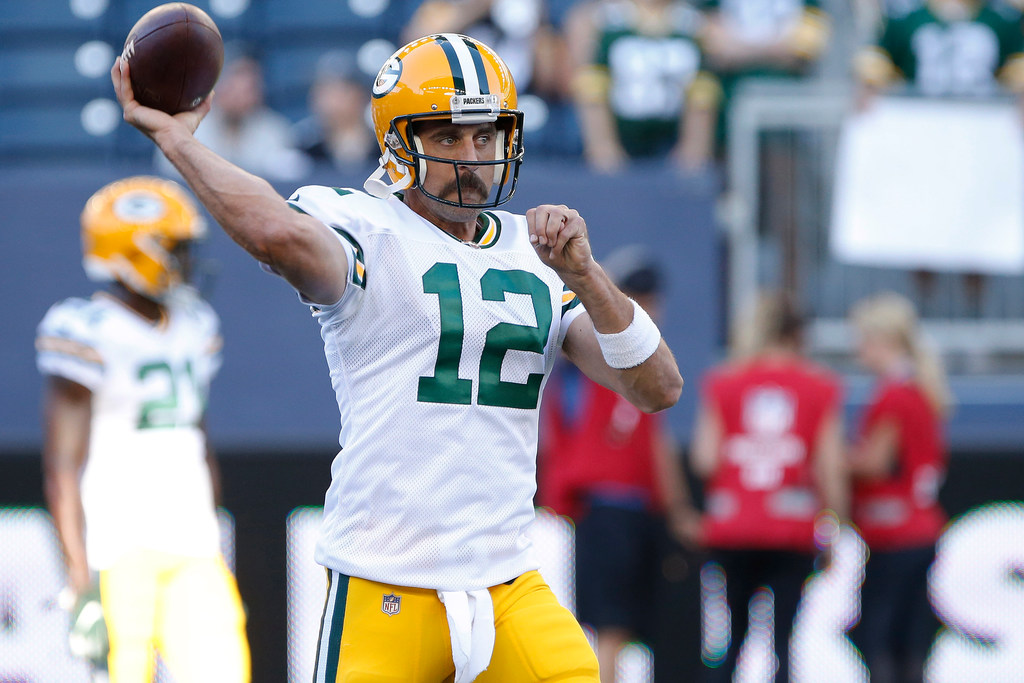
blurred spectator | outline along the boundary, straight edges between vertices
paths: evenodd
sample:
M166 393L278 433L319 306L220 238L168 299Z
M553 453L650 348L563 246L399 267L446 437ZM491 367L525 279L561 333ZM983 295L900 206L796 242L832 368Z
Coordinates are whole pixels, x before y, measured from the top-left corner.
M820 8L819 0L795 0L788 2L768 2L764 0L707 0L704 6L708 16L702 35L702 45L711 68L721 75L727 94L731 94L738 82L747 77L790 77L803 75L811 64L820 57L827 44L829 36L829 20Z
M877 94L898 85L906 86L909 92L928 97L989 97L1003 93L1014 93L1024 106L1024 36L1020 11L1004 3L977 2L973 0L931 0L905 16L892 16L885 24L876 44L864 48L855 58L854 69L861 88L860 107L866 107ZM964 282L968 311L971 315L980 316L984 291L984 276L979 273L967 273ZM930 308L935 286L935 273L925 270L914 272L921 300Z
M923 6L902 17L892 17L886 23L876 44L863 49L855 61L855 73L868 96L901 82L907 85L912 92L931 97L991 96L1003 92L1024 93L1024 44L1020 13L1007 5L969 0L931 0Z
M296 180L309 171L309 159L296 148L289 119L266 106L262 68L255 51L247 46L229 44L225 49L225 63L214 92L213 107L196 132L195 137L210 149L249 172L266 177L270 180ZM161 153L157 152L157 165L163 172L173 172L171 165Z
M861 619L850 635L863 655L874 683L920 683L923 679L923 664L939 625L927 601L928 570L935 556L935 543L947 520L936 499L945 474L947 460L942 434L942 422L952 402L940 361L923 347L912 304L896 294L881 294L857 303L850 314L857 331L858 361L878 379L875 392L864 414L849 465L855 480L852 517L870 551L861 594Z
M748 603L765 586L774 596L775 640L778 668L774 681L789 681L789 641L804 582L813 570L816 545L832 536L821 532L835 529L836 521L846 516L849 493L843 462L841 382L833 373L811 363L802 356L802 318L788 299L776 294L763 294L751 314L739 320L733 332L733 361L712 370L705 379L691 452L694 473L706 479L704 539L710 551L710 570L723 575L730 619L705 616L706 627L732 632L705 634L705 642L722 643L721 651L706 655L706 681L731 681L748 625Z
M703 60L698 41L702 20L699 12L682 0L616 0L595 4L577 13L571 29L572 41L592 47L591 55L576 54L578 59L587 59L573 78L573 89L582 128L585 158L592 168L609 173L621 169L632 158L666 157L687 170L695 170L711 160L720 89L715 79L703 69Z
M720 110L716 155L720 158L727 157L729 109L744 85L762 81L794 80L804 78L819 61L828 44L830 33L830 19L820 8L820 0L704 0L702 7L706 12L707 20L701 35L701 43L709 68L719 77L723 91L723 104ZM800 248L795 217L810 207L798 206L802 198L796 188L798 184L816 184L814 164L800 164L797 135L792 130L774 130L762 135L760 139L760 233L779 253L782 290L791 294L798 291L799 274L797 270Z
M902 18L926 4L924 0L854 0L851 7L853 18L855 22L855 32L859 46L876 40L880 28L884 26L886 22L892 19Z
M644 413L614 393L590 380L570 364L561 363L549 381L542 406L542 427L539 460L539 503L575 520L578 618L596 630L601 682L615 682L617 654L627 642L638 638L651 642L651 630L663 560L669 550L667 529L680 543L691 544L698 533L698 517L690 502L677 447L660 415ZM662 275L642 246L629 246L619 249L601 262L618 286L657 319Z
M511 71L520 95L526 91L546 98L558 98L564 90L564 43L549 24L546 0L427 0L419 6L402 33L403 40L408 41L431 34L449 32L461 33L477 39L495 49L503 58Z
M369 102L367 79L360 72L352 54L341 50L334 50L323 54L317 63L309 98L310 115L297 123L293 129L298 147L316 162L329 162L340 168L361 165L376 158L379 152L374 134L367 122L367 109Z

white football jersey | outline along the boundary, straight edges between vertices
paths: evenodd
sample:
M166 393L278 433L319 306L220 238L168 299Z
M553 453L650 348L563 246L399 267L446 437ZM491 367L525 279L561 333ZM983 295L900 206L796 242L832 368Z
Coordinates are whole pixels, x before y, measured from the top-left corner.
M525 531L533 523L539 399L541 391L569 325L584 309L554 271L540 261L529 241L525 217L501 211L484 212L476 242L464 243L416 214L396 196L380 200L358 191L312 186L300 188L288 203L331 227L348 253L350 282L342 299L331 307L314 306L341 415L340 450L332 466L332 482L326 496L322 533L316 552L317 561L344 574L392 584L446 590L473 590L499 584L538 566Z
M219 319L210 307L189 290L183 288L168 301L166 318L153 324L110 296L100 292L89 300L72 298L53 305L39 325L37 341L37 366L43 374L65 377L86 387L92 391L92 418L88 457L81 482L88 561L93 570L104 570L128 550L142 548L189 556L212 556L219 552L218 531L202 423L210 382L220 365Z

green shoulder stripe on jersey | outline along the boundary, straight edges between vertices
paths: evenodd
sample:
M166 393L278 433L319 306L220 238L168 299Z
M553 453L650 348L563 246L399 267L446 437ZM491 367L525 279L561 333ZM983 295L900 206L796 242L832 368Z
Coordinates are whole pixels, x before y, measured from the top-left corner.
M365 290L367 280L367 276L365 266L364 253L362 248L358 241L347 231L337 226L331 226L334 230L351 244L355 251L356 262L353 269L352 283Z
M334 192L340 196L344 196L354 194L354 191L349 189L333 187Z
M567 312L573 309L582 303L576 294L566 286L563 286L562 299L561 317L565 316Z
M481 221L481 225L478 231L475 241L480 248L488 248L494 246L500 237L502 225L500 219L494 214L490 212L484 212L480 215Z
M288 200L287 204L290 208L297 212L306 215L310 215L296 204Z

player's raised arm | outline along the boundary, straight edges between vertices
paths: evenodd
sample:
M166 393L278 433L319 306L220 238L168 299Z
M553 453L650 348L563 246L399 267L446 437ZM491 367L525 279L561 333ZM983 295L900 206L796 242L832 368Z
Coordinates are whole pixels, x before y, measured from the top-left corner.
M590 378L619 393L641 410L655 412L672 406L678 401L683 383L674 358L655 324L645 312L620 291L593 258L585 223L579 213L565 206L542 205L526 212L531 239L541 259L559 273L564 283L581 299L589 314L579 316L570 326L563 347L569 358Z
M194 138L193 134L210 107L210 97L192 110L172 115L142 105L134 98L127 61L119 57L111 69L111 77L126 120L152 140L181 174L201 202L232 239L258 260L269 265L313 303L332 304L340 299L347 282L347 258L341 245L328 229L315 218L292 210L268 182L237 167L213 152Z

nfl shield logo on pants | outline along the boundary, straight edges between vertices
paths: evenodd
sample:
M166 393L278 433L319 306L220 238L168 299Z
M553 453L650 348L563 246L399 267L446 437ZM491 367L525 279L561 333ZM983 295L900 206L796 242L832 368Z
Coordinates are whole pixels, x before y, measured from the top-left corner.
M393 593L383 596L381 608L382 612L390 616L398 614L400 610L401 600L401 596L398 596Z

